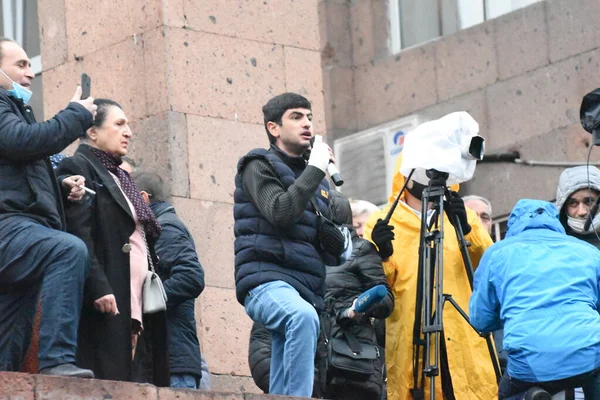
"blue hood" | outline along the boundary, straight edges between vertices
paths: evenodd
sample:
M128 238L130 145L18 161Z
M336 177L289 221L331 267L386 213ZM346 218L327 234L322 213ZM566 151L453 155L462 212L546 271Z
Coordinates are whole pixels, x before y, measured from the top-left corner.
M559 220L559 213L557 208L550 202L540 200L522 199L517 202L509 217L508 224L508 231L506 235L507 238L517 235L527 230L536 229L546 229L565 234L565 230Z

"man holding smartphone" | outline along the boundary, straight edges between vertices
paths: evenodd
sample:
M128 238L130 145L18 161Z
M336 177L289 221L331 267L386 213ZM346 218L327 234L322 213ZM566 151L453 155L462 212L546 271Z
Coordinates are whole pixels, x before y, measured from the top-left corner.
M85 244L79 239L64 232L63 197L75 201L82 198L84 181L81 176L71 176L58 183L48 157L59 152L84 134L92 124L96 108L91 97L81 101L81 87L77 89L69 104L53 118L43 123L37 123L31 108L27 105L32 95L30 88L34 76L29 58L21 46L10 39L0 38L0 371L18 371L29 346L37 304L41 293L42 307L39 341L39 358L40 374L85 377L93 377L92 371L75 367L76 339L84 284L88 268L88 256Z

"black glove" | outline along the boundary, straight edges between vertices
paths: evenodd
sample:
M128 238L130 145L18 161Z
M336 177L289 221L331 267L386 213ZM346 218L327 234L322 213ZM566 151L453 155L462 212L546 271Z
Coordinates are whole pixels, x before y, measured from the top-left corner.
M378 249L379 254L384 261L388 259L393 253L393 247L392 242L395 236L393 231L394 227L390 225L381 219L378 220L373 229L371 235L372 240L376 245Z
M452 225L456 228L455 220L457 216L462 229L463 235L467 235L471 231L471 227L468 222L467 215L464 203L462 199L457 192L453 191L448 191L446 194L447 199L444 203L444 208Z

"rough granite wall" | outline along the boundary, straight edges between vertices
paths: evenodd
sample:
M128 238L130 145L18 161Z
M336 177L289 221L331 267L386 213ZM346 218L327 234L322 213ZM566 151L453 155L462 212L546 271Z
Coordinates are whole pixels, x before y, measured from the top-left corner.
M546 0L487 22L391 55L386 51L389 26L387 13L388 1L367 0L353 1L322 0L320 6L322 35L325 45L323 53L323 70L329 137L338 138L412 114L438 118L452 111L467 110L479 122L481 133L486 139L487 153L518 149L523 159L558 161L585 161L592 137L580 127L579 108L583 96L600 85L600 28L596 22L600 11L600 2L588 0ZM491 199L495 216L507 214L519 198L554 199L559 175L563 168L531 167L512 164L483 164L478 166L474 179L463 188L467 192L480 194ZM592 154L592 160L600 161L600 152L596 149Z
M137 167L157 169L172 181L175 207L193 234L206 275L206 289L197 302L196 314L201 345L213 373L240 376L234 379L215 379L215 384L243 391L258 390L248 377L247 344L251 322L235 298L234 288L233 219L232 214L234 179L237 159L253 148L269 146L262 120L261 107L272 97L285 91L297 91L312 100L317 133L326 133L320 52L318 0L254 0L242 2L235 0L39 0L39 10L43 65L44 109L48 119L68 102L83 70L92 77L92 96L114 99L121 103L130 120L134 136L130 155Z

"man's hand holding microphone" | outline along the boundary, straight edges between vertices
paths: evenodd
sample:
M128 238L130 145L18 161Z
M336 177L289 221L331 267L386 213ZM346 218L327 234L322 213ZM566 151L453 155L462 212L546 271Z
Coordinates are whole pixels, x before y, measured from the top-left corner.
M324 172L328 172L333 180L335 175L340 175L335 166L335 157L330 147L322 140L321 136L317 135L311 149L308 165L312 165L318 168ZM371 235L373 241L377 247L381 257L385 262L393 253L393 247L392 242L394 238L393 226L389 225L387 221L379 219L375 225ZM343 183L340 176L340 183L338 184L334 181L338 187ZM335 172L331 169L335 167Z
M315 140L310 151L310 156L308 160L308 165L315 166L327 174L327 168L331 160L335 161L332 150L330 148L325 142Z
M322 139L321 135L316 135L312 144L312 148L310 152L310 156L308 164L316 167L329 174L332 180L336 186L341 186L344 182L335 164L336 160L332 150Z

